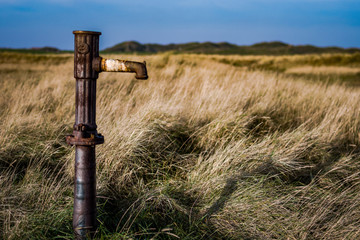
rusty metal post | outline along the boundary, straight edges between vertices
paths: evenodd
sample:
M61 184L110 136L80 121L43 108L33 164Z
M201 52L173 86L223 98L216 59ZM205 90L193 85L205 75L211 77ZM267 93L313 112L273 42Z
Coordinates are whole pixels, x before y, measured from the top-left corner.
M96 84L98 75L101 71L124 72L136 72L136 79L147 79L147 71L145 63L141 63L121 60L104 59L99 56L99 40L100 32L84 31L74 31L75 38L74 55L74 76L76 80L75 115L75 122L72 135L66 136L67 143L71 145L75 145L75 168L73 226L76 239L85 239L93 237L97 229L96 210L96 173L95 150L95 145L104 143L104 137L97 132L96 117Z

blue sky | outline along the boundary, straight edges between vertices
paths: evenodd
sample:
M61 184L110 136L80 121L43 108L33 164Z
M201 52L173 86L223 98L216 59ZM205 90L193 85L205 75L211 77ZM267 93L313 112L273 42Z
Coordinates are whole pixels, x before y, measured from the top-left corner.
M0 47L22 48L52 46L62 49L73 49L73 30L90 30L102 32L100 49L102 49L123 41L134 40L144 43L181 43L193 41L203 42L207 41L220 42L225 41L241 45L247 45L259 42L277 40L296 45L303 44L310 44L324 46L360 47L360 0L190 0L87 0L0 0Z

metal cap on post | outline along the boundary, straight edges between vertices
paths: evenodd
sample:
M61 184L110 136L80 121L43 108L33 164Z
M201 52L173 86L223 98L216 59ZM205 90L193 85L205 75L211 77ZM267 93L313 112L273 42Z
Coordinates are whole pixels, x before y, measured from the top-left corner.
M103 71L116 72L136 72L136 79L148 79L146 66L145 62L143 63L121 60L104 59L99 56L99 40L100 32L86 31L73 31L75 36L74 57L74 76L76 80L75 115L75 122L72 135L65 136L67 143L71 145L75 145L75 163L74 196L73 226L76 239L82 239L93 238L97 228L96 211L96 173L95 150L95 145L104 143L104 137L97 132L96 117L96 84L99 73Z

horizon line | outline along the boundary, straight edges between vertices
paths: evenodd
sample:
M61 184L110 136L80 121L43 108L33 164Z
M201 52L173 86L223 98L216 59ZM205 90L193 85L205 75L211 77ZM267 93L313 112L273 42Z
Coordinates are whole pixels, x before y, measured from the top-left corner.
M242 44L242 45L225 41L193 41L174 43L176 42L164 43L155 43L153 42L143 43L139 41L135 40L126 40L121 42L120 42L111 46L103 48L103 49L99 51L103 51L107 49L115 46L119 44L130 42L134 42L138 43L142 45L150 44L163 45L170 45L174 44L175 45L179 44L200 43L200 44L207 43L213 43L217 44L226 43L237 46L241 47L252 46L257 44L266 43L282 43L291 46L311 46L321 48L332 48L353 49L360 49L360 45L359 47L354 46L352 47L344 47L336 45L330 45L322 46L309 43L301 44L293 44L282 41L281 40L265 41L256 42L251 44ZM22 49L26 50L46 48L55 48L61 51L73 51L73 49L62 49L55 46L47 45L43 45L45 46L36 46L25 48L27 47L20 47L16 48L12 47L6 47L0 46L0 50L1 49L23 50Z

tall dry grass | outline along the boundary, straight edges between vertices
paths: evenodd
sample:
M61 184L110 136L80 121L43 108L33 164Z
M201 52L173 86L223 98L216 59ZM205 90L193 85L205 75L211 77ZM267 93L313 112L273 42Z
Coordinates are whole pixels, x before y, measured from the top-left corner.
M150 79L137 82L132 74L101 73L98 83L97 116L98 129L105 137L105 144L97 146L97 161L99 238L112 239L303 239L355 239L360 237L360 168L359 146L360 110L358 106L360 89L325 83L304 81L276 73L229 64L235 57L229 56L229 62L218 60L224 56L213 57L202 55L175 55L164 54L151 56L127 56L131 60L147 60ZM0 64L1 81L0 112L0 209L1 239L36 239L71 238L72 189L74 149L65 145L64 136L70 133L74 115L74 80L72 74L72 61L70 57L59 60L38 57L35 65L29 57L23 58L21 64L29 64L25 69L13 64ZM280 57L275 57L273 62L280 61Z

